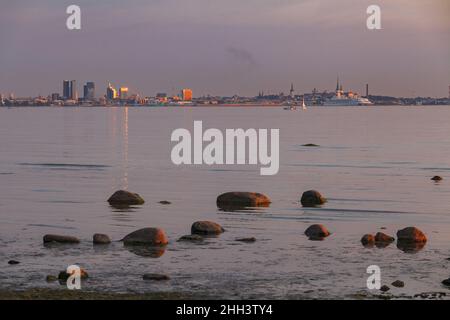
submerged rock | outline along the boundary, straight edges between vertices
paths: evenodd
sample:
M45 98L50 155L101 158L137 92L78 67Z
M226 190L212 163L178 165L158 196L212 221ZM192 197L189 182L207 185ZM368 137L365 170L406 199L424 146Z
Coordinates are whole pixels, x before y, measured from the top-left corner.
M78 243L81 241L77 238L72 236L59 235L49 234L48 234L43 237L43 242L46 243L62 243L73 244Z
M398 242L409 243L426 243L427 239L425 235L422 231L415 227L408 227L397 231L397 234Z
M140 205L144 204L144 200L139 194L130 192L125 190L118 190L106 201L108 201L110 205L124 206L125 205Z
M126 245L138 245L142 244L155 245L167 245L168 241L167 237L163 229L157 228L153 228L143 228L135 231L125 236L122 240Z
M93 235L93 243L96 244L107 244L111 243L111 241L108 235L104 234L99 234L97 233Z
M217 223L210 221L197 221L192 224L191 229L191 234L210 235L215 235L223 233L225 231L223 227Z
M381 232L378 232L375 236L375 242L384 243L389 243L387 244L394 242L395 240L394 238Z
M442 283L444 286L450 287L450 278L443 280Z
M315 206L324 204L326 202L326 198L321 195L318 191L314 190L308 190L303 193L301 199L301 204L305 207L313 207Z
M170 280L170 277L164 274L156 274L151 273L147 274L144 274L143 276L143 280L148 280L159 281Z
M260 193L248 192L228 192L223 194L222 194L217 197L216 203L219 208L236 207L268 207L272 201L265 195Z
M322 240L330 235L330 233L326 228L326 227L320 224L315 224L313 225L312 225L305 230L305 235L311 240Z
M397 280L391 283L391 285L395 287L401 288L405 286L405 283L404 282L400 280Z
M236 241L243 242L252 243L250 242L255 242L256 240L256 238L254 237L249 237L247 238L240 238L236 239Z
M434 181L439 181L443 180L443 178L439 176L435 176L430 179Z
M312 143L306 143L308 144L304 144L301 146L308 147L319 147L319 145Z
M366 247L372 247L375 243L375 239L373 235L371 234L365 234L361 239L361 243Z
M185 235L179 238L177 241L202 241L205 239L200 235L196 234L193 234L189 235Z
M167 205L171 204L171 202L166 200L163 200L158 202L160 204Z
M47 275L46 277L46 281L49 282L53 282L58 280L58 277L57 277L53 275Z
M20 263L19 261L14 260L10 260L9 259L8 264L12 265L16 265Z
M385 292L389 291L390 289L387 285L383 285L382 287L381 285L380 291Z

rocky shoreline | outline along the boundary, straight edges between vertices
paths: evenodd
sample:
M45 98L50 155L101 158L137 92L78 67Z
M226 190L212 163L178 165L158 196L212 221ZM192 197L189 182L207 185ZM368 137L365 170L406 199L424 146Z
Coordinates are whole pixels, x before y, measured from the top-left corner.
M33 288L22 291L8 290L0 290L0 299L122 299L130 299L134 300L151 299L214 299L208 294L173 292L131 293L114 293L104 292L40 288ZM92 242L94 246L107 246L113 241L122 241L124 246L136 248L144 247L154 250L153 255L160 256L170 242L164 230L156 227L144 227L128 234L119 240L111 240L108 235L99 233L93 235ZM228 192L217 197L217 208L224 210L237 210L250 207L268 207L272 201L265 194L251 192ZM426 235L416 227L407 227L397 231L397 248L405 252L413 253L422 250L427 241ZM191 226L191 234L181 235L178 241L202 242L204 238L217 236L226 231L221 225L212 221L194 221ZM376 294L368 293L355 294L351 299L389 299L440 298L448 296L441 292L411 296L395 296L391 294L389 286L383 285ZM138 194L122 190L118 190L107 200L111 206L118 206L141 205L145 203L144 199ZM396 238L381 232L374 234L366 234L359 240L366 249L376 247L382 249L395 242ZM42 237L45 246L62 244L67 245L75 245L81 243L80 239L73 236L63 235L47 234ZM320 206L326 203L327 199L314 189L303 192L300 202L303 207L311 207ZM303 232L309 240L322 241L333 234L326 227L320 224L312 224ZM167 281L171 279L170 275L152 273L141 276L146 281ZM58 275L47 275L47 283L59 280L62 285L70 275L61 270ZM258 240L255 237L244 235L234 240L245 243L252 243ZM398 288L404 287L405 283L397 279L391 285ZM81 268L81 279L88 279L88 273ZM450 283L450 278L441 282L447 288ZM8 265L20 264L20 261L10 260ZM167 200L166 204L171 204Z

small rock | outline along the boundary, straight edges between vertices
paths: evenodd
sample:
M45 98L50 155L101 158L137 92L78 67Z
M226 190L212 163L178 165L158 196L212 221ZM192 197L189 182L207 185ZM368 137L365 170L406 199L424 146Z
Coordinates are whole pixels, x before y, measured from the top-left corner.
M170 280L170 277L166 275L162 274L144 274L143 276L143 280L150 280L157 281Z
M46 243L74 243L72 244L78 243L80 242L78 238L70 236L60 235L48 234L43 237L43 242Z
M64 271L60 271L59 276L58 274L58 279L62 281L66 281L74 272L70 274L65 270ZM88 278L88 273L82 268L80 268L80 275L81 279L85 279Z
M52 275L47 275L46 277L46 281L49 282L53 282L58 280L58 278L56 276Z
M140 205L144 204L144 200L139 194L130 192L125 190L117 190L107 201L112 205Z
M222 226L214 222L208 221L197 221L192 224L191 229L191 234L212 235L216 235L224 232L225 231Z
M161 204L166 205L168 205L172 203L169 201L163 200L158 202Z
M125 236L122 240L125 245L137 245L141 244L160 245L166 245L168 242L168 240L165 233L163 229L157 228L144 228L133 232Z
M324 204L326 202L326 198L323 197L318 191L314 190L308 190L303 193L301 199L301 204L305 207L313 207L315 206Z
M434 181L439 181L443 180L443 178L439 176L435 176L430 179Z
M450 287L450 278L443 280L442 283L444 286Z
M320 224L315 224L313 225L312 225L305 230L305 235L311 240L322 240L330 235L330 233L326 228L326 227Z
M366 234L361 238L361 242L363 245L364 246L373 246L375 244L375 240L374 236L370 234Z
M405 283L404 282L400 280L397 280L392 283L390 284L395 287L401 288L405 286Z
M306 143L308 144L304 144L301 146L308 147L319 147L319 145L312 143Z
M249 237L247 238L240 238L236 239L236 241L243 242L249 242L247 243L255 242L256 240L256 238L254 237Z
M104 234L99 234L97 233L93 235L93 243L96 244L110 244L111 242L111 241L108 235Z
M20 263L19 261L14 260L10 260L9 259L8 264L12 265L16 265Z
M385 292L389 291L390 289L387 285L383 285L382 287L381 285L380 291Z
M378 232L375 236L375 242L390 243L396 240L392 237L381 232Z
M425 235L422 231L415 227L408 227L397 231L397 234L398 242L409 243L424 243L428 240L427 239Z
M265 195L260 193L250 192L228 192L218 196L216 203L219 208L236 207L268 207L272 201Z
M179 238L177 241L203 241L204 239L201 235L193 234L189 235L185 235Z

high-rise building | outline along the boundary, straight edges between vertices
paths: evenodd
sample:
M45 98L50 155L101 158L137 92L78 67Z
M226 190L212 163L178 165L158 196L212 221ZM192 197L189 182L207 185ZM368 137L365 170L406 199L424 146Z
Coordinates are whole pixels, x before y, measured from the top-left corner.
M76 80L64 80L63 83L63 98L67 100L77 100L78 96L77 97Z
M128 88L126 87L120 87L119 92L119 97L122 101L123 100L127 99L128 95Z
M70 86L71 88L71 84L69 80L64 80L63 83L63 98L66 99L70 99L70 95L71 91Z
M83 93L84 100L94 100L95 96L95 86L94 82L87 82L84 86L84 95Z
M78 95L77 91L76 80L71 80L71 94L70 99L74 100L78 100Z
M183 101L191 101L193 96L193 93L191 89L188 89L186 88L181 90L181 97Z
M112 83L108 83L108 85L106 95L107 100L113 100L117 98L117 90L110 84Z

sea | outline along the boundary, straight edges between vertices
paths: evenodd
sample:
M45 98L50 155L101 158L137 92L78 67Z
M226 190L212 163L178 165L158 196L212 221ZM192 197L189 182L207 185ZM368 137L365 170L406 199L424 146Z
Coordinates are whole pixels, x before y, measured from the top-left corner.
M450 277L450 106L371 106L367 107L310 107L305 111L289 111L279 107L34 107L0 108L0 273L0 290L23 290L34 288L65 289L65 284L46 281L46 275L56 275L73 263L88 271L89 278L82 282L82 290L122 293L182 292L227 299L370 299L385 295L407 299L432 292L450 293L440 282ZM194 121L202 121L204 129L280 129L279 171L275 176L260 175L260 165L175 165L171 160L171 133L177 128L192 130ZM395 242L386 247L364 248L360 241L362 235L383 232L396 238L397 230L414 225L426 234L428 241L424 247L412 251L399 249ZM273 201L269 207L225 211L216 206L216 196L229 191L247 191L264 193ZM119 240L130 232L145 227L163 228L169 239L169 244L157 253L125 246ZM189 234L192 223L200 219L220 223L226 231L217 237L210 237L199 243L177 241L182 235ZM112 208L106 200L118 188L138 193L146 200L145 205L126 208ZM313 189L321 192L329 201L320 207L304 208L300 203L302 192ZM44 246L42 239L45 234L75 235L81 244ZM387 294L367 287L368 266L379 266L381 284L391 287ZM311 224L323 224L332 234L322 241L311 241L303 233ZM114 240L109 246L94 246L91 239L94 233L105 233ZM171 278L166 281L143 281L142 276L147 273L163 273ZM251 244L235 240L252 236L257 240ZM406 285L399 289L390 284L397 279ZM444 178L439 183L431 180L435 174ZM8 260L18 260L19 264L9 265ZM160 204L163 199L171 204Z

